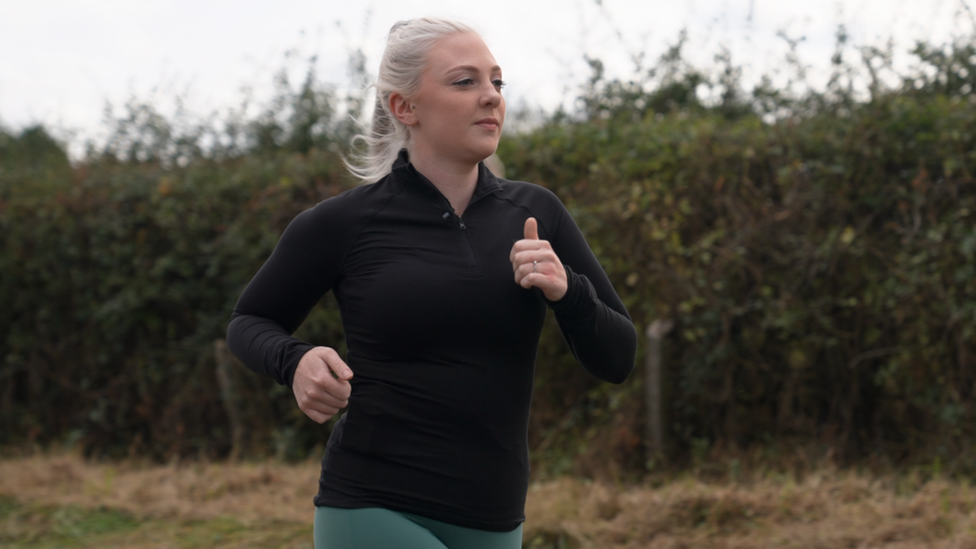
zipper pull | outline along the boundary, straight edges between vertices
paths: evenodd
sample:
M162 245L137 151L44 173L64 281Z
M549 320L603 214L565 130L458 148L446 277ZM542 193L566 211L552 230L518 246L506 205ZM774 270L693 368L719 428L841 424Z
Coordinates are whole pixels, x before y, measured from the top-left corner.
M460 216L454 213L453 209L449 212L445 212L441 217L445 220L452 216L457 220L460 229L465 230L466 226Z

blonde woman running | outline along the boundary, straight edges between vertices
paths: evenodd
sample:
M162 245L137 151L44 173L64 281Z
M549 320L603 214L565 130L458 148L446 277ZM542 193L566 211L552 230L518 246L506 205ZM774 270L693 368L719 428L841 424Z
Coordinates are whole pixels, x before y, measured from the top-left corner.
M376 84L377 104L367 154L349 169L366 183L304 211L288 226L274 252L240 296L227 332L231 348L248 367L292 387L299 407L319 424L346 408L335 425L326 448L315 506L315 548L320 549L519 549L529 471L527 426L537 346L547 308L551 308L574 355L585 369L600 379L621 384L633 369L637 337L631 319L570 215L554 194L534 184L497 178L482 163L497 147L505 117L502 70L479 35L465 25L437 18L399 22L391 29ZM339 303L348 349L345 361L331 347L317 346L291 336L320 298L331 289Z

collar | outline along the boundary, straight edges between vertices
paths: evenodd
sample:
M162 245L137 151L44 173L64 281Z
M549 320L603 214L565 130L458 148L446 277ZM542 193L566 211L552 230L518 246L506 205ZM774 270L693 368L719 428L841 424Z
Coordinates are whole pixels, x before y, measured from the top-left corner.
M446 200L440 190L413 166L409 159L408 149L401 149L392 167L392 173L400 180L409 186L425 193L434 195ZM485 166L484 162L478 162L478 177L473 195L470 204L485 196L503 190L496 176Z

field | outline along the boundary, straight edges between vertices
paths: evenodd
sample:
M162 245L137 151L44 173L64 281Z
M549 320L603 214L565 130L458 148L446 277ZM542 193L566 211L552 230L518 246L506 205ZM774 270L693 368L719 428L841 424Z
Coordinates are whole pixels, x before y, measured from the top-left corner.
M976 490L969 483L937 478L927 480L920 474L876 477L824 468L797 479L792 475L756 473L754 478L705 482L691 474L640 485L624 486L567 479L534 484L528 495L525 548L732 548L797 547L976 548ZM92 463L71 454L0 459L0 547L220 547L311 547L311 499L318 473L318 463L178 463L162 466L136 462Z

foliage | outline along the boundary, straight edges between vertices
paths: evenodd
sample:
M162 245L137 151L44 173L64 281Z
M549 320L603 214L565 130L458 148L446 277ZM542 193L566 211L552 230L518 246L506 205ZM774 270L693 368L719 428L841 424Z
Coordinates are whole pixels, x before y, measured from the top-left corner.
M218 147L205 154L200 126L179 131L148 105L128 105L104 148L73 170L42 129L28 129L18 137L6 136L14 160L0 182L0 233L3 243L0 266L5 273L0 288L4 388L0 392L0 442L70 440L97 454L148 453L158 458L191 454L218 455L228 450L228 428L214 373L213 341L222 338L236 297L272 249L285 224L299 211L348 187L338 154L310 146L323 143L309 128L334 123L331 112L309 97L324 97L307 81L301 90L278 99L296 125L282 132L282 144L261 142L268 125L251 124L249 154L227 159L227 149ZM255 427L254 445L285 438L290 446L312 447L320 440L312 430L293 441L301 415L281 397L288 389L262 387L247 376L243 387ZM335 307L314 310L304 334L321 341L342 340Z
M673 319L678 324L666 343L670 429L677 450L693 463L712 448L769 445L792 439L814 443L839 459L940 460L950 469L970 471L973 461L976 310L976 180L974 45L965 41L942 47L918 44L916 67L892 81L889 53L861 48L862 67L850 63L846 36L841 29L831 82L824 90L777 89L768 78L750 92L741 89L738 70L725 52L712 73L688 66L681 58L681 39L651 70L639 67L632 81L607 80L595 58L576 113L558 112L536 128L504 138L499 151L510 178L534 181L557 192L584 231L642 331L655 318ZM297 212L350 186L339 158L354 128L344 116L362 106L317 83L312 73L297 90L279 77L279 98L254 120L237 114L222 122L179 123L161 116L149 105L131 104L110 125L113 138L74 167L41 127L0 136L0 305L0 443L72 441L97 454L148 454L160 459L189 455L225 455L230 449L230 430L214 371L213 341L221 338L235 298L272 249L281 230ZM578 368L550 322L540 344L532 432L537 471L616 475L643 471L641 374L620 387L598 384ZM249 452L301 457L325 441L326 434L297 410L288 391L248 375L240 385L250 430ZM300 336L332 346L342 339L338 312L329 296L313 311Z
M898 86L887 90L874 80L868 100L858 101L854 87L833 84L826 91L779 103L790 115L764 123L766 89L755 90L749 116L695 103L659 113L635 107L622 113L589 107L583 120L554 122L504 143L508 176L538 182L556 191L572 212L623 295L639 328L660 317L678 321L665 359L670 366L672 435L690 453L697 444L746 447L778 440L817 441L839 459L879 455L896 461L935 454L972 473L976 330L976 217L976 153L973 48L965 43L942 49L920 44L915 51L921 65ZM589 439L593 447L614 450L623 460L620 430L641 433L635 411L609 419ZM633 388L599 389L576 395L575 410L595 401L606 410L614 400L639 398ZM617 83L600 84L603 104L620 105L635 99ZM837 66L838 74L850 73L850 66Z

